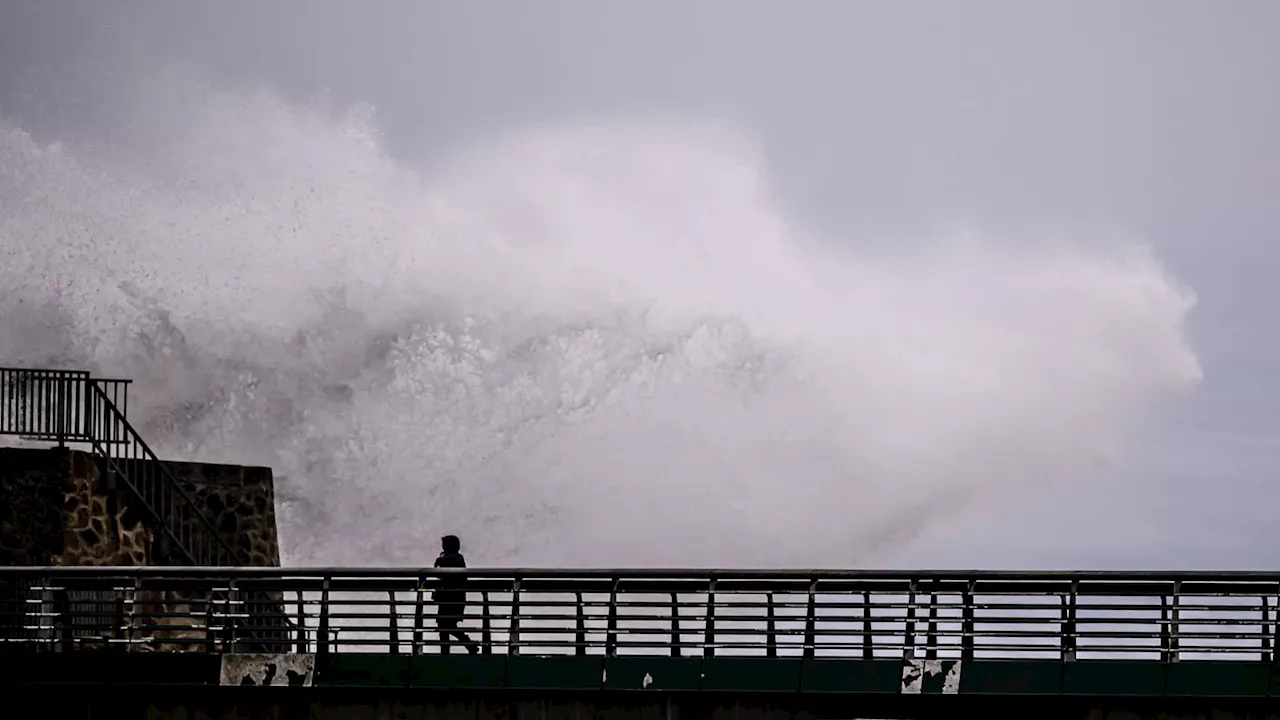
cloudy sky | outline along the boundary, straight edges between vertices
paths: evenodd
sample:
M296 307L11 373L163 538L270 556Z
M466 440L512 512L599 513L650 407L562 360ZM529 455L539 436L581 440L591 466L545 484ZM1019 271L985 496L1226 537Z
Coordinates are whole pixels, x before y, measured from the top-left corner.
M373 106L388 153L408 166L430 166L461 145L529 128L623 120L661 124L673 118L703 118L741 129L759 147L769 183L789 222L826 244L900 248L929 233L963 227L1026 238L1070 237L1104 245L1121 236L1147 243L1172 277L1198 299L1186 329L1204 378L1190 394L1160 406L1119 459L1096 476L1057 487L985 522L1000 531L967 533L960 539L926 533L893 562L1038 567L1275 567L1273 509L1280 500L1274 472L1280 465L1280 341L1272 330L1280 288L1280 46L1280 4L1267 0L1203 0L891 2L706 0L695 2L158 2L6 2L0 9L0 115L42 141L111 149L137 140L122 101L144 79L176 68L224 88L266 88L291 102Z

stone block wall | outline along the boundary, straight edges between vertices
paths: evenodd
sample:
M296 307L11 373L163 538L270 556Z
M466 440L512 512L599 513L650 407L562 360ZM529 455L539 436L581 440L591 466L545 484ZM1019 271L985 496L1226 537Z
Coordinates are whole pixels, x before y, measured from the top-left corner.
M147 565L152 561L149 548L160 528L147 527L148 519L139 509L130 507L130 494L122 487L113 489L105 486L105 461L88 453L66 449L0 448L0 565ZM249 566L280 566L272 473L269 468L165 461L165 468L180 482L223 537Z
M64 525L62 518L63 496L68 472L64 463L57 462L48 452L13 448L0 448L0 565L53 565L52 557L62 551Z
M249 567L275 567L280 565L280 559L276 520L273 478L271 468L165 461L166 468L196 500L198 506Z
M96 565L137 566L151 564L155 537L160 531L139 507L130 507L131 493L122 485L108 488L105 460L87 453L68 449L0 448L0 565ZM198 650L205 639L201 609L208 599L175 593L127 592L125 596L98 597L98 590L61 593L49 600L63 619L56 621L62 638L85 646L130 626L130 636L143 640L142 650ZM248 566L280 566L271 469L166 461L165 467ZM0 621L0 637L21 632L22 598L28 594L24 588L0 586L0 616L18 623ZM261 637L288 636L277 606L283 599L271 594L257 599L245 598L262 623L279 629L257 633ZM132 621L120 614L132 607Z
M0 448L0 565L147 565L151 533L144 525L142 514L130 508L125 490L105 488L98 459L86 453L64 449Z

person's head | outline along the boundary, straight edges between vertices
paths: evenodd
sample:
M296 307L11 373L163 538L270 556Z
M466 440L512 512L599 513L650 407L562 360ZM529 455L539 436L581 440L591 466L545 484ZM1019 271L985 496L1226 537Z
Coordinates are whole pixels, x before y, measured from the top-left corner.
M460 552L460 539L454 535L447 535L442 538L442 550L446 553L452 554Z

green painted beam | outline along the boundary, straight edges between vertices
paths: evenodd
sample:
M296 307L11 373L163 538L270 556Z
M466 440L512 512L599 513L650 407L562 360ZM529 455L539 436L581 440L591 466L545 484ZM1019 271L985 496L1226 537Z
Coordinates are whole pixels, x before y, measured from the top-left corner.
M907 664L899 660L768 658L625 657L571 656L440 655L350 654L317 655L309 686L341 688L427 688L457 690L510 690L582 693L621 692L782 693L879 696L906 694ZM930 666L915 691L926 695L1005 696L1014 697L1059 696L1126 698L1163 697L1241 699L1280 697L1280 679L1275 666L1265 662L1187 661L1182 662L946 660ZM6 672L0 675L0 685L67 685L214 686L222 682L222 655L197 653L9 653L0 654ZM947 690L946 677L958 680Z

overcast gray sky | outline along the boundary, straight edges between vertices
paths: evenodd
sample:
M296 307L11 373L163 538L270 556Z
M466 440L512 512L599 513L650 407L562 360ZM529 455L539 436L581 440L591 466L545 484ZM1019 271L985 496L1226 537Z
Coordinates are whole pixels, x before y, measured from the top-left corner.
M1280 3L1267 0L896 1L682 2L179 2L16 0L0 5L0 114L45 140L107 144L123 110L118 98L155 69L185 65L225 86L265 86L301 103L322 96L337 104L370 103L392 153L409 164L430 163L460 143L536 125L597 118L707 117L741 126L758 140L789 219L835 245L855 237L897 242L951 222L1018 233L1132 234L1153 245L1170 272L1198 296L1189 335L1205 376L1193 395L1167 408L1101 483L1030 502L1003 533L918 543L898 559L937 565L1275 567L1276 468L1280 468L1280 341L1272 326L1280 294L1280 22Z

